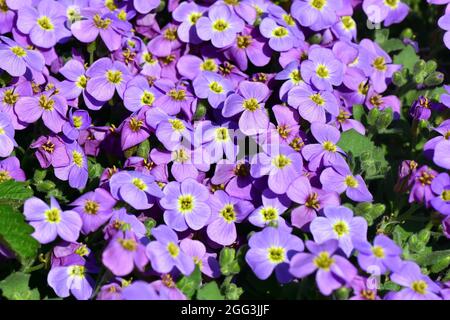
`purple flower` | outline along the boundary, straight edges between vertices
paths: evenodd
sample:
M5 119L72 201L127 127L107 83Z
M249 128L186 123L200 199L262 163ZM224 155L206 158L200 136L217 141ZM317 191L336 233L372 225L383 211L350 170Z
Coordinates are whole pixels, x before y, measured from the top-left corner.
M311 124L311 130L313 137L320 143L316 144L309 144L303 147L302 154L305 160L309 161L308 168L315 171L322 165L325 166L329 166L344 165L345 159L344 161L343 155L345 155L344 151L336 145L340 138L339 130L332 126L315 122Z
M357 274L356 268L347 260L343 257L335 253L338 248L338 241L331 239L321 244L317 244L311 241L306 241L306 247L312 253L299 253L291 258L289 272L294 276L298 278L303 278L317 271L316 274L316 283L321 293L328 296L335 290L346 284L349 284Z
M301 206L294 209L291 214L292 225L293 225L299 228L306 226L317 217L317 212L323 208L330 206L336 206L340 205L340 200L339 195L335 192L326 192L323 190L312 187L310 182L306 176L301 176L292 182L287 191L287 196L293 201L301 205Z
M197 99L193 94L192 89L183 82L174 83L174 82L168 79L162 79L155 82L155 87L160 90L163 94L158 97L154 102L154 106L159 108L169 115L176 115L182 110L186 115L191 116L195 109Z
M202 40L198 37L195 25L200 17L202 17L204 12L206 8L202 6L198 6L195 2L181 2L173 12L172 16L174 20L181 23L178 27L177 33L180 40L186 43L199 44Z
M39 163L42 168L47 168L51 165L56 168L60 167L64 167L68 165L71 161L69 157L66 145L59 136L41 136L34 142L30 146L31 149L37 149L35 155Z
M253 234L249 241L250 248L246 254L245 259L257 277L262 280L266 279L271 275L274 270L278 281L281 283L286 283L290 281L292 276L289 272L289 263L291 258L296 252L300 252L304 250L304 245L301 239L284 230L271 227L267 227L260 232Z
M134 208L138 210L143 210L151 208L155 202L157 198L162 198L164 195L159 186L157 185L153 176L147 175L137 171L122 171L111 176L110 183L111 193L114 198L124 201L131 205Z
M325 29L333 25L337 20L337 16L336 11L340 9L342 4L342 0L321 0L317 1L305 0L295 0L292 5L291 10L292 16L299 22L301 26L310 28L315 31Z
M180 74L184 77L191 80L195 79L196 77L204 71L215 72L219 72L219 61L216 59L207 57L203 58L203 59L197 56L186 54L187 55L181 56L177 64L177 69Z
M87 130L91 125L91 119L89 113L85 110L75 110L75 112L72 108L69 112L69 121L64 123L62 127L62 130L66 138L72 141L77 140L79 136L81 130Z
M445 215L450 215L450 177L448 173L441 173L434 178L431 184L431 188L436 196L435 198L431 199L430 203L434 209Z
M358 262L361 268L367 272L373 274L381 275L386 273L388 270L393 271L397 271L401 265L401 257L402 251L400 247L396 245L394 241L382 234L378 234L373 241L373 245L366 241L354 241L355 248L358 252Z
M59 179L65 181L69 180L69 185L73 188L81 189L85 187L88 179L88 162L87 158L82 149L75 141L71 144L67 145L67 151L69 155L69 163L68 165L55 168L55 176Z
M268 45L269 43L270 48L278 52L287 51L293 48L294 43L297 39L295 37L291 32L290 29L283 26L279 26L275 21L270 18L264 18L260 24L259 29L262 35L269 40Z
M243 81L239 85L239 90L240 94L231 94L225 101L222 111L222 116L229 118L238 114L242 113L239 119L239 127L242 132L247 135L253 135L264 131L268 128L269 120L264 107L264 102L269 94L269 89L265 84L257 82Z
M377 290L378 284L376 277L366 278L359 276L355 276L352 282L351 281L351 286L353 290L353 296L348 300L382 300L377 294Z
M405 288L393 294L390 298L394 300L442 300L437 294L440 292L439 286L434 283L430 278L422 273L419 266L416 263L408 261L409 262L404 262L403 266L397 271L395 271L390 277L393 282L405 287Z
M145 266L148 262L148 260L145 251L145 247L136 236L134 232L130 231L122 231L124 232L119 232L109 241L108 245L104 250L102 254L102 262L112 273L118 276L125 276L132 272L135 266L141 271L143 271Z
M403 21L408 14L409 10L409 6L399 0L392 1L380 0L363 0L363 9L367 16L370 21L377 24L383 21L386 27L399 22Z
M21 121L14 110L16 103L24 96L29 96L33 95L31 84L26 81L12 86L0 88L0 110L5 113L9 116L13 125L14 129L19 130L26 128L28 124Z
M30 6L21 7L18 11L17 26L20 32L29 35L31 42L37 46L44 48L52 48L58 41L71 35L70 31L65 26L66 18L64 6L56 1L50 0L43 0L38 2L37 8Z
M209 121L205 121L200 124L198 124L196 130L202 131L201 142L205 151L210 155L210 159L211 163L216 163L224 158L231 162L235 160L239 150L239 147L236 142L233 135L233 130L228 127L229 123L228 122L224 123L220 126L212 125Z
M196 265L199 266L201 272L208 276L208 277L215 278L219 277L221 275L220 268L219 264L216 258L217 255L214 253L210 253L206 252L206 246L200 241L186 238L181 241L179 245L182 251L187 255L191 257Z
M268 174L268 187L274 192L278 194L284 194L292 182L298 177L299 177L303 170L303 163L301 155L289 146L279 145L268 145L266 152L260 153L254 156L252 160L251 175L255 178L259 178Z
M250 223L261 228L268 226L283 228L289 228L286 224L284 220L281 216L289 207L291 203L290 199L284 194L280 195L275 194L270 189L265 189L261 195L262 201L262 205L255 209L250 215L248 219Z
M77 300L88 300L91 296L96 282L88 275L89 269L86 264L78 263L67 266L60 266L52 268L49 273L47 279L48 283L59 297L63 298L68 297L71 293Z
M426 142L423 149L424 149L424 153L427 158L432 159L434 158L435 149L437 145L444 141L449 141L450 137L450 120L444 120L438 127L433 129L433 130L437 132L441 135L436 137L435 137ZM442 158L445 159L445 156ZM436 158L438 161L440 160Z
M145 140L150 136L150 129L146 122L146 115L147 107L146 107L133 114L122 123L121 132L121 145L123 151L139 144Z
M198 230L204 227L207 223L211 215L211 210L207 203L209 196L209 192L207 188L193 179L189 178L180 183L172 181L168 183L163 190L165 195L160 201L160 205L165 209L164 216L164 221L168 226L177 231L183 231L189 229Z
M14 25L15 13L12 9L8 4L7 2L11 1L12 0L5 1L7 0L3 0L2 5L1 3L0 18L0 34L4 34L8 33L12 30Z
M159 57L164 57L169 56L171 52L176 50L180 48L182 44L177 37L177 26L169 22L160 32L162 33L151 39L147 46L149 51L153 54Z
M6 114L0 112L0 157L8 157L11 153L17 144L14 138L15 132L9 116Z
M235 242L237 238L236 223L241 223L254 208L250 202L230 197L225 191L219 190L209 197L208 203L211 209L211 216L207 228L207 236L213 241L221 245L226 246L230 245Z
M234 89L232 83L218 74L209 71L205 71L195 78L193 82L193 86L195 93L197 97L203 99L207 99L210 105L214 108L219 108L223 103L226 98L230 92Z
M337 86L341 84L343 80L343 65L335 56L331 50L317 46L311 48L308 54L308 60L301 62L301 73L303 80L313 85L320 90L332 90L333 86Z
M74 206L73 210L79 213L83 223L81 230L83 234L88 234L95 231L109 220L113 213L113 208L117 201L104 189L98 187L95 191L91 191L84 194L69 205Z
M340 194L345 191L348 198L354 201L361 202L371 202L373 198L364 181L362 177L359 175L354 176L351 172L348 166L343 167L341 166L335 166L332 168L327 168L321 173L320 177L320 181L322 185L324 190L329 191L335 191Z
M107 101L111 99L116 90L122 99L126 86L127 82L131 77L127 68L121 61L113 61L108 58L101 58L93 63L86 72L86 76L90 78L87 83L86 89L90 95L99 101Z
M53 131L54 133L58 133L62 131L62 127L65 122L67 111L67 103L65 98L59 94L54 94L50 92L46 92L30 97L22 97L16 104L15 111L20 121L28 123L33 123L42 117L42 119L46 127Z
M149 13L152 10L158 7L160 3L160 0L133 0L133 5L137 12L138 11L140 13L145 14Z
M57 201L52 196L49 207L45 202L35 197L31 198L26 200L24 206L24 214L27 220L35 230L32 236L37 239L40 243L45 244L54 241L58 235L63 239L70 242L75 242L79 235L80 230L82 226L82 220L76 211L62 211Z
M327 118L327 112L334 116L339 116L339 104L334 94L328 91L321 91L313 88L309 85L305 83L302 83L292 88L289 92L287 100L290 105L298 109L300 116L309 122L318 122L325 123Z
M409 197L409 203L415 202L422 203L423 201L427 209L430 205L430 202L434 197L431 187L432 182L437 175L437 172L431 169L426 166L423 166L417 170L411 178L413 186L412 186Z
M323 209L324 217L317 217L311 222L310 229L315 241L319 243L322 243L330 239L335 239L339 241L339 246L348 257L349 257L353 250L355 241L366 241L367 235L367 223L365 219L361 217L354 217L352 211L344 206L334 207L329 206Z
M232 44L236 38L236 34L242 31L245 25L244 22L231 11L227 5L219 4L211 7L208 11L208 16L199 18L196 23L196 28L199 38L205 41L211 40L214 47L219 48L223 48Z
M25 173L20 167L20 163L18 158L13 156L0 161L0 183L8 180L13 179L17 181L25 181L26 179Z
M115 237L118 233L126 231L133 231L133 232L139 240L145 236L147 232L145 225L134 215L128 214L125 208L120 208L122 209L113 210L113 214L108 224L103 228L105 241Z
M130 24L119 19L116 15L109 13L102 14L96 10L91 9L83 10L83 19L75 22L71 25L72 34L80 41L84 43L89 43L95 41L99 34L104 43L109 50L112 51L119 49L121 45L122 34L130 29Z
M216 168L214 175L211 179L211 182L216 185L221 185L225 186L225 191L231 196L242 199L248 200L252 200L253 196L254 189L253 184L253 180L250 175L250 164L246 161L238 161L234 164L230 163L227 160L217 163Z
M0 38L3 43L0 43L0 69L3 69L9 73L10 75L15 77L25 75L28 69L33 69L37 72L43 71L44 65L44 58L40 52L36 50L29 50L23 47L14 41L6 37L0 37Z
M137 76L129 81L124 92L124 105L128 110L133 112L138 111L145 106L152 106L156 98L160 96L161 92L154 87L150 87L148 80L142 76Z
M435 109L437 106L437 104L430 101L427 97L421 96L420 96L412 105L409 113L412 118L419 120L427 120L431 117L432 109Z
M440 142L436 144L434 151L433 160L435 164L441 167L446 169L450 169L450 142L449 140L445 140Z
M180 248L177 234L170 228L164 225L161 225L152 229L152 234L156 241L153 241L148 244L146 250L147 255L150 260L151 265L154 270L160 273L169 273L175 266L183 275L189 275L194 271L195 267L194 260Z

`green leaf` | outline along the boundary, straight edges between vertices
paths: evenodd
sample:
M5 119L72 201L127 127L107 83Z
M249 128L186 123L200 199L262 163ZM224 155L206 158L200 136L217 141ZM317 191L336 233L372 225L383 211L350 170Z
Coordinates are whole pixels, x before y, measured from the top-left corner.
M214 282L210 282L199 289L197 293L197 299L200 300L224 300L224 298L220 291L220 290L216 282L212 281Z
M191 275L187 276L183 276L177 283L177 287L185 294L188 299L192 298L197 290L199 289L201 282L201 274L200 270L198 266L196 266L195 269Z
M219 258L220 269L222 274L226 276L239 273L240 269L239 263L237 259L236 258L236 253L235 249L226 247L221 250Z
M8 180L0 183L0 199L17 200L25 200L33 196L33 192L26 182L21 182L13 180Z
M394 64L398 64L403 65L404 69L405 68L412 73L413 73L414 65L419 61L419 57L412 46L408 45L402 50L399 54L395 55L393 60Z
M6 278L0 282L0 288L4 297L10 300L39 300L40 296L38 290L29 288L29 281L31 275L19 272L15 272L17 273L13 273Z
M346 152L351 152L355 156L359 156L366 151L373 150L375 147L374 143L369 139L366 136L362 135L355 130L351 129L342 133L339 141L337 145L341 148Z
M146 159L148 158L150 150L150 143L149 139L147 139L145 140L139 144L138 149L136 155L139 157Z
M384 51L385 50L388 53L395 51L397 51L403 49L405 46L403 42L399 39L395 38L391 39L389 39L384 42L380 45Z
M0 241L7 245L16 255L20 260L24 264L35 258L40 244L30 235L34 230L29 224L25 222L24 217L21 213L11 207L11 206L2 204L0 207Z
M353 115L353 118L358 121L361 121L362 117L365 113L364 106L360 104L355 104L357 105L353 105L352 111Z

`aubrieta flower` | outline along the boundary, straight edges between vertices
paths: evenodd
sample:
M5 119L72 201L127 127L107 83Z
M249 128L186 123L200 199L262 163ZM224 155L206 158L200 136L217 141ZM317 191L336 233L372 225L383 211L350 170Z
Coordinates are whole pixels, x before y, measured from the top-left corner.
M331 239L321 244L317 244L312 241L306 241L306 247L311 253L298 253L291 258L289 272L294 276L298 278L303 278L315 272L316 272L316 282L319 289L322 294L328 296L335 290L351 282L357 274L356 268L347 260L343 257L335 253L338 248L338 240Z
M238 114L242 113L239 119L239 128L245 135L253 135L262 132L267 129L269 121L267 114L264 107L264 102L269 94L269 89L265 84L257 82L243 81L239 85L239 90L240 94L231 94L225 101L222 111L222 115L227 118L233 117Z
M405 288L392 294L389 298L393 300L442 300L438 295L440 291L440 287L427 276L422 273L419 266L416 263L408 261L409 262L404 262L403 266L392 274L389 279Z
M194 113L197 98L193 95L192 89L183 82L174 83L174 82L168 79L163 79L155 81L155 87L163 93L154 101L154 106L159 108L169 115L176 115L182 110L186 115L190 116Z
M0 69L7 71L10 75L15 77L25 75L28 69L33 69L37 72L42 72L44 67L44 58L40 52L36 50L30 50L21 46L16 42L6 37L0 37L1 42L0 43Z
M165 225L161 225L152 229L152 235L156 240L149 243L146 248L146 253L154 270L160 273L169 273L175 266L183 275L189 275L194 271L195 267L193 259L180 248L177 234L170 228Z
M58 236L67 241L71 242L75 242L78 238L82 225L82 221L78 213L74 211L63 211L55 198L51 197L50 202L50 206L38 198L34 197L26 200L24 206L24 214L26 219L35 230L32 236L37 239L40 243L45 244L53 241Z
M14 110L16 103L24 96L32 96L33 92L32 87L30 83L26 81L22 82L13 86L7 86L0 89L0 110L5 113L9 116L13 125L14 129L19 130L26 128L28 124L20 120Z
M249 200L253 200L253 194L255 191L253 180L250 174L250 165L247 161L243 160L233 163L229 163L229 161L222 161L217 163L214 175L211 179L211 183L215 185L220 185L224 186L226 192L231 196L242 199Z
M198 125L196 129L202 131L201 136L201 142L205 151L210 155L209 159L212 163L216 163L224 158L231 162L235 160L237 155L239 151L239 147L235 141L234 130L230 129L228 121L219 126L212 125L209 121L205 121Z
M171 52L176 50L180 48L182 44L178 39L177 34L177 26L173 24L169 23L161 30L161 34L156 36L151 39L147 46L148 50L153 54L159 57L164 57L169 56Z
M17 144L14 138L15 132L9 116L4 113L0 113L0 157L6 157L10 155L14 148Z
M211 216L206 230L209 239L221 245L226 246L230 245L236 241L237 237L236 223L241 223L246 219L248 215L254 208L251 202L230 197L227 193L222 190L219 190L209 197L208 204L211 209Z
M217 48L223 48L232 44L236 38L236 34L240 32L244 29L244 22L231 11L228 6L222 4L218 4L211 7L208 11L208 17L203 16L198 19L196 23L196 31L199 38L205 41L211 40L212 45Z
M353 296L348 299L351 300L382 300L377 294L377 290L378 286L377 279L373 277L369 278L365 278L360 276L355 276L352 282L351 281L351 286L353 290Z
M73 188L81 189L85 187L88 179L88 161L86 156L84 152L77 142L72 143L67 145L67 152L69 156L69 162L67 165L55 168L55 176L59 179L65 181L69 180L69 185Z
M293 255L304 250L304 245L302 240L286 231L278 228L270 227L266 227L265 229L252 235L249 241L250 248L246 254L245 259L257 277L262 280L267 279L275 269L276 279L281 283L287 283L292 279L292 275L289 272L289 263Z
M448 169L450 170L450 140L446 139L445 141L442 141L436 144L434 151L433 160L435 164L443 168Z
M436 176L433 180L431 184L431 189L436 195L430 202L431 206L436 210L445 215L450 215L450 177L448 173L441 173Z
M435 155L435 150L438 144L445 142L450 140L450 119L444 121L437 127L432 130L437 131L440 135L431 139L425 143L424 148L423 146L425 156L430 159L436 160L440 162ZM445 159L445 154L443 158Z
M192 80L196 78L200 74L204 71L215 72L216 74L219 70L219 63L218 59L211 57L200 57L188 54L181 57L178 61L177 66L177 70L181 75L187 79Z
M356 39L357 35L357 26L355 20L350 16L341 16L340 18L339 16L339 21L332 26L332 30L333 32L338 38L343 39L352 40Z
M403 21L408 14L409 10L409 6L404 3L400 0L363 0L363 9L366 14L371 22L376 23L380 23L384 21L384 26L389 26L396 23Z
M440 28L442 28L445 32L443 40L446 47L450 49L450 7L447 7L445 14L438 20L438 24Z
M290 199L284 194L280 195L275 194L270 189L265 189L261 196L262 201L262 205L257 208L249 215L248 219L250 223L261 228L268 226L283 228L287 227L288 228L282 216L281 216L289 207L291 203Z
M110 183L111 193L114 198L118 200L122 200L126 202L136 209L143 210L151 208L155 202L157 198L162 198L164 195L153 176L146 175L138 171L122 171L111 176Z
M402 263L400 256L402 252L401 248L392 240L383 234L378 234L373 241L373 245L366 241L354 241L355 248L358 252L358 263L361 268L367 272L374 274L376 271L378 275L385 274L388 270L393 271L397 271L400 267Z
M97 60L87 69L86 74L89 79L86 86L86 89L90 95L99 101L107 101L111 99L116 91L122 99L128 81L131 77L128 68L120 61L113 61L108 58L102 58Z
M195 25L199 18L203 16L203 14L206 10L206 7L200 6L193 2L181 2L172 13L173 19L178 22L181 23L178 27L177 33L180 40L186 43L197 44L201 43L203 41L198 37Z
M296 40L295 36L291 33L290 29L283 26L279 26L275 21L270 18L264 18L261 23L259 29L261 33L265 38L269 39L268 44L270 48L278 52L287 51L293 48Z
M134 215L128 214L125 208L120 208L122 209L112 210L113 214L108 223L103 229L104 235L105 240L108 240L116 236L118 233L131 230L136 236L139 239L143 238L147 233L145 225Z
M71 35L70 31L65 26L66 18L64 6L56 1L50 0L43 0L38 2L37 8L30 6L21 7L18 11L17 26L20 32L29 35L31 42L38 47L47 48L53 47L58 41Z
M303 170L303 162L301 154L288 146L282 145L266 145L266 151L255 155L251 162L251 175L255 178L259 178L268 175L268 187L274 192L278 194L284 194L292 182L298 177L299 177Z
M411 178L412 182L412 186L409 197L409 202L411 203L413 202L424 203L427 208L430 206L430 202L434 197L431 187L431 185L435 177L438 175L436 171L431 169L426 166L423 166L415 172Z
M190 177L181 182L181 183L173 181L168 183L164 188L164 196L160 201L160 205L165 209L164 216L164 221L168 226L177 231L184 231L190 228L194 230L198 230L204 227L209 221L211 214L211 209L207 203L210 196L207 188Z
M148 259L145 252L145 247L138 239L133 231L127 230L126 231L118 232L114 237L110 239L108 245L104 250L102 254L102 263L115 275L120 276L124 276L132 272L135 266L141 271L143 271L145 266L148 262Z
M320 181L322 185L324 190L329 191L335 191L340 194L345 192L348 198L354 201L361 202L370 202L374 199L367 187L361 175L354 176L351 172L348 166L343 167L341 166L335 166L332 168L327 168L321 173L320 177Z
M301 64L301 75L304 80L305 81L315 86L317 89L330 91L333 87L341 84L343 79L343 64L338 60L330 49L323 48L318 46L313 46L308 53L308 60L303 61Z
M217 254L207 252L205 245L201 241L197 240L193 240L189 238L184 238L179 244L180 248L184 253L192 258L195 264L199 267L201 272L209 277L213 278L217 278L221 275L220 268L219 264L216 258Z
M142 14L146 14L150 12L152 10L158 7L160 3L160 0L133 0L133 6L136 10L137 11Z
M47 137L43 136L40 137L34 142L30 145L30 149L36 149L35 155L39 163L42 168L47 168L51 165L56 168L66 166L70 164L70 160L66 145L60 137L55 135L52 135Z
M219 75L219 74L208 71L204 71L194 79L193 83L193 87L197 97L203 99L207 99L210 105L214 108L219 108L223 103L226 98L233 89L233 84L228 80Z
M72 141L77 140L79 136L81 130L85 130L91 126L91 119L89 113L85 110L75 110L75 112L72 108L69 112L68 121L63 124L62 129L65 137Z
M341 9L341 1L327 0L295 0L292 5L291 11L293 16L302 26L311 28L312 30L317 31L325 29L333 25L337 20L337 15L336 11Z
M151 107L155 101L157 97L161 96L161 92L154 87L151 87L148 80L142 76L137 76L129 81L124 92L124 100L123 98L124 105L128 110L133 112L138 111L145 106Z
M79 213L83 223L81 230L83 234L88 234L95 231L109 220L113 213L113 208L117 201L111 196L109 192L102 188L98 188L93 191L88 192L84 194L69 205L74 206L73 210Z
M26 179L25 172L21 169L19 160L17 157L13 156L2 160L0 162L0 183L12 179L16 181L25 181Z
M146 112L148 107L146 107L134 113L129 117L122 122L121 131L121 144L122 150L126 150L130 148L139 144L145 140L150 136L150 129L146 122Z
M335 239L339 241L339 246L348 257L350 256L353 250L355 241L365 241L367 237L367 221L361 217L354 217L351 210L343 206L336 207L328 206L323 209L324 216L317 217L310 223L310 229L315 241L318 243L322 243L330 239Z
M317 217L317 212L328 206L336 206L340 205L340 200L339 195L335 192L327 192L321 189L312 187L310 182L307 177L301 176L292 182L287 191L287 195L289 199L301 205L294 209L291 214L291 219L292 225L298 228L302 228L306 226Z
M88 273L90 271L88 267L85 263L74 261L74 264L65 266L58 266L51 269L47 278L48 283L54 290L57 295L62 298L68 297L71 293L77 300L88 300L92 295L95 282Z

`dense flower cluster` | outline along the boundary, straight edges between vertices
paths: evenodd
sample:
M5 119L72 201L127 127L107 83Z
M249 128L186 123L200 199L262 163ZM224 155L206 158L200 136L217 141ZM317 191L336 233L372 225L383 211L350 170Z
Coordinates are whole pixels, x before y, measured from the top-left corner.
M23 216L34 229L32 235L41 245L41 261L46 267L47 282L57 296L81 299L192 299L181 283L199 271L201 286L217 281L225 298L236 298L239 273L225 263L227 254L238 251L237 267L263 282L273 275L279 285L300 284L313 273L318 291L325 297L346 291L349 299L449 299L450 284L434 280L381 228L372 228L364 214L357 213L354 207L374 207L375 190L366 179L367 171L355 166L354 155L343 147L343 135L373 136L356 112L355 105L362 106L363 112L389 114L394 121L413 120L416 130L437 112L445 113L450 106L450 86L439 100L420 95L405 116L400 97L390 91L404 69L375 39L358 39L354 13L363 12L371 23L389 26L404 21L411 8L401 0L296 0L283 6L267 0L174 1L144 0L0 0L0 68L3 81L0 93L0 181L26 181L25 171L43 172L54 179L35 183L36 195L24 201ZM443 232L450 239L450 158L450 119L432 128L436 134L423 146L426 165L419 165L417 159L402 162L395 190L400 194L409 192L409 201L439 213ZM450 48L450 11L450 5L438 23L446 32L444 42ZM0 247L0 255L12 259L11 248ZM381 276L392 285L380 289ZM427 0L432 4L446 4L450 1Z

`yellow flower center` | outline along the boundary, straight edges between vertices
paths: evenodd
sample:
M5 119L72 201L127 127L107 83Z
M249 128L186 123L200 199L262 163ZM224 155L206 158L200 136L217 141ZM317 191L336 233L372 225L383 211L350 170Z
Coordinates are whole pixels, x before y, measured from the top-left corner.
M241 35L237 37L237 44L238 48L243 49L249 47L252 42L253 41L251 36L249 35Z
M350 30L355 29L356 25L356 24L352 17L350 16L343 16L341 19L341 21L345 30Z
M208 71L215 72L218 70L218 66L217 65L213 59L207 59L201 64L200 69L203 71Z
M99 29L103 29L104 30L108 28L112 21L108 18L104 19L103 20L99 14L95 14L93 18L94 25Z
M59 223L61 220L61 214L60 210L56 208L53 208L45 211L45 217L47 222L54 223Z
M145 52L143 55L143 58L145 62L152 65L156 63L158 61L152 57L154 56L149 52Z
M0 170L0 183L7 181L11 179L11 177L8 171L6 170Z
M392 8L392 9L396 9L398 6L399 0L384 0L385 5L386 5Z
M445 201L450 201L450 190L444 190L441 195L442 199Z
M386 71L387 69L385 58L381 56L379 56L373 61L372 66L376 69L380 71Z
M316 69L316 72L317 76L324 79L329 78L329 71L327 67L323 64L319 64Z
M77 166L81 168L83 165L83 157L81 153L77 151L72 151L72 153L73 163Z
M164 38L170 41L172 41L176 40L177 36L177 29L175 28L169 28L164 31Z
M183 214L190 213L194 208L194 197L191 195L180 195L178 199L178 211L182 213Z
M349 187L353 188L357 188L359 184L355 177L354 177L351 175L347 175L345 179L345 184Z
M85 274L86 271L84 266L79 265L69 266L69 274L70 276L74 276L83 278Z
M87 77L84 75L82 75L78 77L76 83L75 83L77 87L82 88L80 89L85 89L87 84Z
M174 61L175 61L176 56L174 54L170 54L172 55L169 55L165 57L161 58L161 62L166 65L168 65Z
M186 91L182 89L178 90L174 89L171 89L168 93L169 96L174 100L178 101L182 101L186 99Z
M0 12L2 12L7 13L5 12L9 11L9 9L6 3L6 0L0 0Z
M284 262L286 255L285 249L282 247L277 247L273 246L267 249L268 253L268 258L271 263L278 264Z
M86 200L85 202L84 209L85 213L92 215L96 215L100 207L98 203L92 200Z
M315 257L313 262L317 268L327 271L330 269L330 268L332 264L333 266L334 260L327 251L322 251Z
M228 204L224 206L224 207L220 212L220 216L222 216L224 220L228 223L232 223L232 222L236 221L236 213L232 204Z
M46 95L41 95L39 98L39 106L43 109L47 111L52 111L54 108L54 103L55 103L53 99L49 99Z
M431 172L423 171L420 176L418 180L423 185L431 185L432 182L435 177Z
M292 161L291 159L286 156L282 154L278 154L272 161L272 164L277 168L282 169L290 165Z
M228 128L220 127L222 128L217 128L215 131L216 141L220 141L221 142L230 140L229 139L229 133Z
M173 242L169 242L167 246L167 250L172 257L175 258L179 255L179 251L180 251L179 247L174 243Z
M255 98L252 98L244 100L243 104L243 108L247 110L252 111L252 112L258 110L260 106L258 102Z
M310 5L314 8L318 10L322 10L325 6L327 4L327 0L310 0Z
M133 117L132 117L129 122L129 126L132 131L135 132L139 131L141 128L143 124L143 121L138 119L139 118Z
M4 92L3 100L2 98L3 103L7 104L8 105L14 105L17 101L19 98L19 94L15 93L14 93L13 89L9 89Z
M75 252L76 254L82 257L88 255L89 253L89 251L85 244L81 245L75 250Z
M119 238L118 241L123 248L128 251L136 251L138 245L136 241L133 239L123 239Z
M105 0L104 3L105 7L106 7L111 11L113 11L117 9L117 7L114 0Z
M278 217L278 211L276 208L272 207L265 207L260 210L260 213L264 222L267 222L276 221Z
M229 5L234 5L232 6L237 5L238 5L240 1L238 0L224 0L225 3Z
M289 144L294 150L298 152L299 151L303 148L304 144L304 141L299 137L295 137Z
M74 127L76 128L80 128L82 126L83 122L82 117L80 116L73 116L72 118Z
M55 148L55 145L49 140L40 147L45 151L49 153L53 153Z
M22 47L18 46L14 46L9 49L14 53L12 54L16 55L18 57L24 57L28 54L27 53Z
M195 12L191 13L188 17L189 22L193 25L195 25L198 20L202 15L202 13L198 12Z
M444 138L445 140L449 140L450 138L450 130L448 131L444 134Z
M337 118L338 122L342 123L349 119L350 117L350 113L344 110L340 110L340 112Z
M320 93L316 93L312 95L311 94L310 98L315 104L319 106L323 106L325 104L325 100L321 95Z
M279 26L274 29L273 28L272 34L274 37L281 38L288 36L289 33L287 29L281 26Z
M319 208L320 210L320 203L318 198L318 194L316 192L312 192L308 197L305 204L306 207L318 210Z
M168 119L169 123L172 125L172 129L175 131L183 131L185 130L185 126L181 120L177 119Z
M289 129L287 125L280 125L282 126L277 126L277 131L280 136L284 139L287 139L291 130Z
M144 92L141 97L141 102L144 106L145 105L151 106L153 103L155 99L155 97L153 93L149 91L144 91Z
M286 24L290 26L295 26L295 21L291 15L289 14L283 14L282 17Z
M341 220L341 221L336 222L333 226L333 230L337 235L339 238L349 233L349 228L348 224L344 221Z
M290 74L290 78L292 82L296 85L298 85L301 81L302 83L302 79L300 71L297 69L295 70L293 70Z
M190 157L188 153L188 152L185 151L185 149L181 149L183 148L176 150L172 153L175 163L176 162L182 163L188 161Z
M324 149L324 150L332 152L336 152L337 150L337 148L335 144L330 141L325 141L322 145Z
M212 29L218 32L222 32L226 30L230 27L230 24L226 21L222 19L218 19L215 21L214 22L212 26L214 28Z
M420 294L426 294L428 286L426 282L422 280L416 280L418 281L413 281L411 286L414 291Z
M120 84L122 80L122 72L118 70L108 70L107 73L107 80L111 83L116 84Z
M127 19L127 13L126 11L122 9L122 11L121 9L117 15L118 19L124 21L128 20Z
M143 180L139 178L133 178L132 181L133 185L140 190L145 191L147 188L147 186Z
M376 257L381 259L385 257L385 253L383 248L379 246L376 246L372 247L372 252L374 255Z
M364 96L367 95L369 89L369 85L368 82L361 82L358 87L358 93Z
M250 172L249 168L246 164L242 163L238 163L234 169L233 171L235 175L240 177L244 177L248 176Z
M210 90L215 93L218 94L224 93L223 92L224 90L222 85L221 85L217 82L216 81L212 81L209 85Z
M42 29L47 31L54 30L54 26L49 17L45 16L41 16L41 17L37 19L37 23Z

